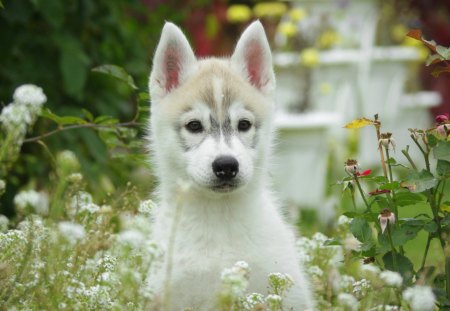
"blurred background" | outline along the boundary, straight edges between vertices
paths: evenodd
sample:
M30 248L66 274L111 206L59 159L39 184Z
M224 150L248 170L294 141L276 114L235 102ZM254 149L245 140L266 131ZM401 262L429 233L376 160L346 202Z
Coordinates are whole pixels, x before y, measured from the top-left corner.
M140 92L146 92L152 58L164 21L171 21L182 27L199 57L230 55L240 34L252 20L259 19L264 24L274 55L274 63L278 84L276 96L278 108L276 123L280 133L273 170L274 181L288 209L295 218L299 206L321 211L325 223L349 203L341 195L341 186L331 186L344 176L343 165L346 158L355 157L366 168L377 170L378 164L377 140L372 127L353 132L343 129L343 125L358 117L372 118L378 113L385 131L392 132L397 143L396 161L402 162L400 150L410 143L407 128L428 128L433 126L433 116L450 110L450 75L431 76L434 65L424 66L429 51L421 42L405 36L409 29L420 28L426 38L446 47L450 46L450 2L445 0L306 0L275 2L210 0L172 1L150 0L65 0L3 0L0 12L0 108L8 104L16 87L25 83L33 83L43 88L48 98L46 107L58 115L84 116L83 108L95 116L107 115L125 122L133 119L138 108L148 105L148 101ZM8 175L6 193L2 198L0 213L12 216L14 195L23 187L45 189L51 179L53 153L70 148L79 157L87 186L99 201L134 184L143 197L148 196L154 185L144 153L144 126L131 129L123 134L126 144L115 144L92 129L82 129L62 132L45 139L45 144L27 143L22 146L22 155ZM138 92L121 82L90 70L102 64L113 64L124 68L136 81ZM40 119L28 137L33 137L53 130L57 126L48 119ZM138 119L145 124L146 108Z

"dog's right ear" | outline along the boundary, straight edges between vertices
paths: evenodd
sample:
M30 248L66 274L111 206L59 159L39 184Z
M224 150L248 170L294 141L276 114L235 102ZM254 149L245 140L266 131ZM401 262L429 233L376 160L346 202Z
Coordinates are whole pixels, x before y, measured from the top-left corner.
M153 66L149 81L149 90L152 100L158 101L173 90L183 83L190 74L195 70L197 62L193 52L186 37L178 27L172 23L168 22L164 26L161 35L160 41L157 47L153 61Z

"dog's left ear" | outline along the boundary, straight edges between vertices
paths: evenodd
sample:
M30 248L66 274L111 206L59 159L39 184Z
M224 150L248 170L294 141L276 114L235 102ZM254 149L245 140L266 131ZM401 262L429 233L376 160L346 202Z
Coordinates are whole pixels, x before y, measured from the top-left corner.
M263 26L258 20L249 25L241 36L237 44L234 52L231 58L232 67L245 75L251 84L265 94L269 94L275 89L275 80L272 63L272 57L270 48Z

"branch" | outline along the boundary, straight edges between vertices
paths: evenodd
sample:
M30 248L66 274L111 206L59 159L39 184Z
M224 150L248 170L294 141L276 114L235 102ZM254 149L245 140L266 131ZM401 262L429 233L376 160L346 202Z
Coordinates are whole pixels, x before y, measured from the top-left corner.
M133 120L133 121L126 122L107 125L106 125L91 123L72 125L64 127L58 128L54 130L39 136L34 137L25 139L22 143L29 143L38 141L58 133L64 131L82 128L101 128L122 127L130 127L137 126L141 125L141 124Z

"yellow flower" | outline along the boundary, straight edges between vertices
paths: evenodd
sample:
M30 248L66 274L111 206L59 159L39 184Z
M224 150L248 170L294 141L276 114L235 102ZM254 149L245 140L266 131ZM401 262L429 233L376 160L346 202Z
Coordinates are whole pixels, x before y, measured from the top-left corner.
M292 21L297 22L301 20L307 16L307 14L305 10L301 8L294 8L289 11L289 15Z
M313 67L319 64L319 54L316 48L305 48L300 54L300 62L306 66L309 67Z
M282 22L284 23L280 23L278 27L278 31L286 37L289 38L294 36L297 32L297 28L295 24L291 22Z
M319 86L320 93L324 95L329 95L331 93L332 89L332 85L329 83L324 83L326 82L322 83Z
M405 38L406 34L408 33L408 29L405 25L401 24L398 24L394 26L393 27L391 30L391 36L394 41L400 43L398 42L402 42Z
M228 7L227 12L227 20L231 23L237 23L246 22L251 18L252 14L251 10L248 6L244 5L236 4L237 5L232 5Z
M336 31L332 30L326 30L319 36L318 41L318 46L325 49L330 48L341 41L341 37L340 36Z
M287 8L286 4L279 2L262 2L264 3L259 3L255 5L253 9L254 15L258 18L269 16L280 16L284 14L287 10Z

